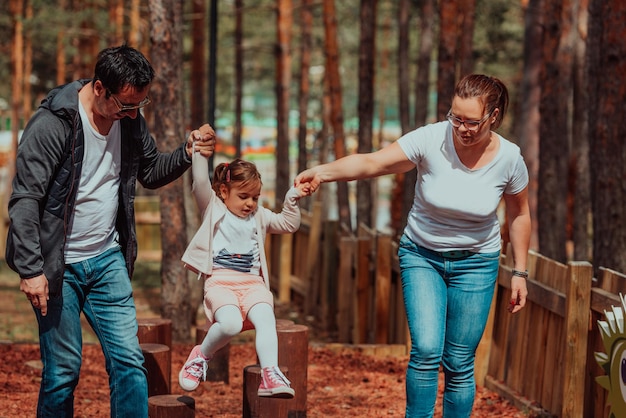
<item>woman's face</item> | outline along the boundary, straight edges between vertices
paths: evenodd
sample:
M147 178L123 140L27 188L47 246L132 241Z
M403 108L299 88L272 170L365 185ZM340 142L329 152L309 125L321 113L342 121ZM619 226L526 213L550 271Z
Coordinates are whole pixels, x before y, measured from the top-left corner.
M241 218L245 218L254 212L257 208L261 190L261 182L250 182L246 184L240 183L232 183L230 189L224 184L220 184L220 192L224 202L230 212Z
M462 98L455 96L452 102L452 106L448 115L448 119L451 123L453 127L453 135L456 143L461 146L466 147L471 147L485 142L490 138L491 130L491 126L495 121L499 111L497 108L490 114L485 114L485 106L479 98Z

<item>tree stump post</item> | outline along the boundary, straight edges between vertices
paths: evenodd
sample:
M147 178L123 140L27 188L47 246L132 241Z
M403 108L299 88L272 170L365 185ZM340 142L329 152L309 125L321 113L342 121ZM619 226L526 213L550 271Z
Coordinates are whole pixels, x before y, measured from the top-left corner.
M285 366L290 372L289 380L291 381L291 386L295 391L295 395L293 399L286 400L289 416L289 418L306 418L307 390L308 348L308 327L304 325L283 323L284 324L277 324L278 344L278 356L279 366Z
M144 343L140 345L144 358L144 365L147 370L148 388L148 396L171 394L171 355L170 348L163 344Z
M163 344L171 348L172 346L172 335L171 320L162 318L137 318L138 328L138 333L137 333L140 344L146 343Z
M261 369L260 365L249 365L244 368L243 397L243 418L289 418L289 405L290 399L265 397L258 396L258 389L261 382ZM288 368L283 366L281 370L288 378Z
M148 418L195 418L195 400L189 396L169 394L171 395L158 395L149 397L148 402Z

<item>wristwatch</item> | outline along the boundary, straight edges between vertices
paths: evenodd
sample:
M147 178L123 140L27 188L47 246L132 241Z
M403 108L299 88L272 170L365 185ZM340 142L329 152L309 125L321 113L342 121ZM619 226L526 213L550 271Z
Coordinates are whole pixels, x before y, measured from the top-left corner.
M522 271L517 270L513 269L512 271L512 275L514 276L521 277L527 279L529 275L528 272L528 270Z

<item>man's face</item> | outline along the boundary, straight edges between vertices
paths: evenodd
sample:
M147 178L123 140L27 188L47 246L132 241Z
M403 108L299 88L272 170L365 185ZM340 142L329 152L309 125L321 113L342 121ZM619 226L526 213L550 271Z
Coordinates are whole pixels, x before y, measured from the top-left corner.
M94 87L99 105L95 106L94 110L106 119L117 120L121 119L125 117L136 118L140 109L150 103L148 95L150 85L143 88L139 88L129 85L124 86L119 92L113 93L108 89L98 80Z

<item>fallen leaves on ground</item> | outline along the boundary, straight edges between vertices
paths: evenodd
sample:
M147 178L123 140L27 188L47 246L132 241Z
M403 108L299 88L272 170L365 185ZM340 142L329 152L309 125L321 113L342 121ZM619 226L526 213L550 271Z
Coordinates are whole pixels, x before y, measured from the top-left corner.
M340 350L326 348L322 343L309 346L307 374L307 407L306 414L308 418L325 417L403 417L405 405L405 369L408 358L404 356L379 358L348 349ZM195 417L238 418L242 416L243 391L243 368L256 362L253 342L230 344L229 383L217 382L203 382L195 392L185 392L177 386L178 372L193 346L176 344L171 353L172 393L190 396L195 400ZM0 344L0 418L15 418L35 415L40 380L39 349L37 344ZM83 348L83 363L78 387L75 393L75 418L106 417L110 415L108 380L104 366L104 359L99 345L89 344ZM477 388L473 417L521 418L527 416L507 401L484 388ZM441 416L441 392L434 416Z

